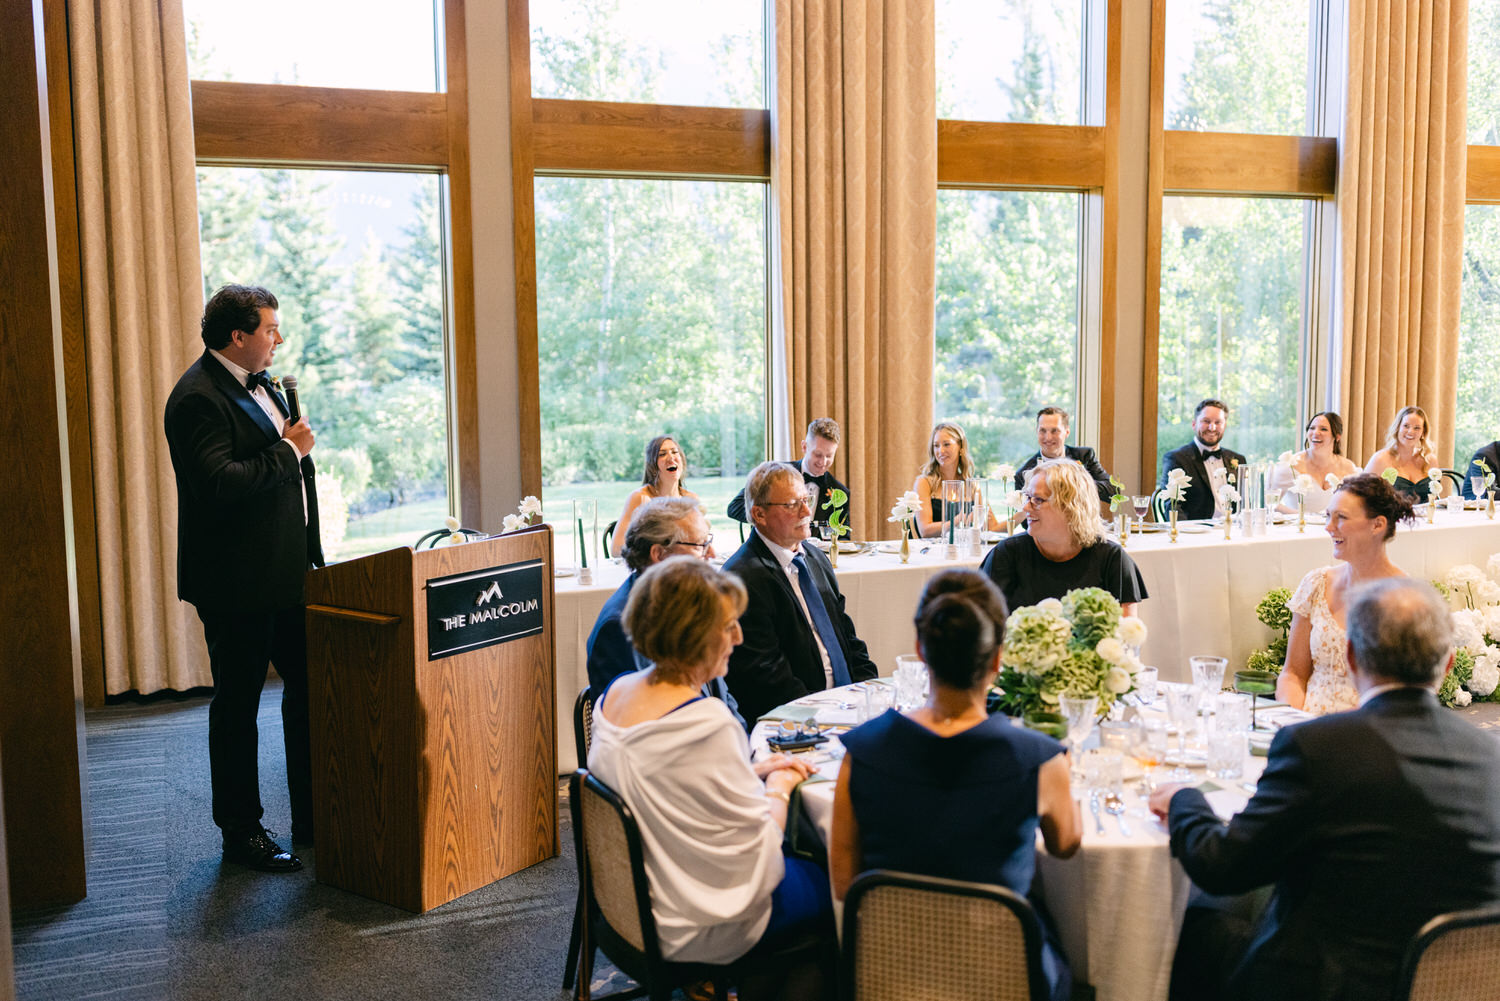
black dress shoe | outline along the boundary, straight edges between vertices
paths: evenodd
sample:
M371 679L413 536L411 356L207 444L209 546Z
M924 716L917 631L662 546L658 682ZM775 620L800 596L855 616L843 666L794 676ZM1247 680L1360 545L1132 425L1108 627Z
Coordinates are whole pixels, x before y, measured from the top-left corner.
M262 872L292 872L302 869L302 862L297 856L285 850L270 836L270 832L263 829L242 834L224 836L223 861L245 866Z

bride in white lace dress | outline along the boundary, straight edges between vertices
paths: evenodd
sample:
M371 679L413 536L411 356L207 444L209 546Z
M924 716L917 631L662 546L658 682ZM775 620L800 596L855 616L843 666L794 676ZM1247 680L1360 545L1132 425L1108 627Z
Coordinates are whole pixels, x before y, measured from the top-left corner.
M1277 699L1319 715L1356 708L1358 697L1347 668L1344 618L1349 592L1358 585L1380 578L1406 575L1388 557L1386 547L1399 522L1413 520L1411 500L1397 492L1380 476L1362 474L1346 479L1328 503L1326 529L1333 542L1333 555L1338 562L1306 574L1287 606L1294 613L1290 630L1287 659L1277 684Z

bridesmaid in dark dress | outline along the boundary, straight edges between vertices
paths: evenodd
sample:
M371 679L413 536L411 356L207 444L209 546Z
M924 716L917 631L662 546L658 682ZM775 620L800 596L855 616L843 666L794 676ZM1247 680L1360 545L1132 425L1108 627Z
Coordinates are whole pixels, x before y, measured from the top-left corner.
M1419 406L1406 406L1398 412L1388 431L1386 445L1372 456L1365 468L1366 472L1381 476L1388 469L1393 469L1397 475L1392 485L1397 491L1405 494L1416 503L1426 503L1430 498L1428 470L1438 464L1435 451L1430 440L1430 426L1425 411Z
M870 869L887 869L1002 885L1024 895L1030 890L1035 868L1035 835L1039 826L1049 854L1070 857L1081 845L1082 819L1069 787L1069 766L1058 741L986 713L985 696L998 670L1005 615L1004 599L986 576L970 570L947 570L933 577L925 588L917 611L918 651L929 666L930 692L927 704L904 715L892 710L844 735L845 754L836 793L829 865L835 894L841 900L857 873ZM1068 999L1072 982L1065 958L1049 933L1044 943L1043 963L1053 998Z

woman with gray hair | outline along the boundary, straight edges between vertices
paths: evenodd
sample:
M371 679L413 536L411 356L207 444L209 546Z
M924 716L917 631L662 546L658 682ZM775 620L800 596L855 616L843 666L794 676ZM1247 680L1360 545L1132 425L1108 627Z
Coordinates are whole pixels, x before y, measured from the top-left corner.
M1061 598L1068 590L1099 586L1120 601L1124 614L1135 614L1137 604L1149 596L1137 565L1119 545L1104 536L1099 515L1097 492L1085 469L1075 460L1061 458L1039 462L1025 489L1023 510L1028 532L1004 539L988 554L980 568L999 586L1010 609L1035 604L1047 598Z

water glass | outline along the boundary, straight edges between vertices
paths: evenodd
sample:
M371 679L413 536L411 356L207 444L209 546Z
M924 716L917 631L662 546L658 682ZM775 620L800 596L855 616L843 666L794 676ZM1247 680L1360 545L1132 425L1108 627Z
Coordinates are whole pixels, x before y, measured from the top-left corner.
M1168 743L1167 720L1142 717L1137 719L1132 743L1131 752L1144 771L1144 785L1149 790L1155 787L1154 769L1165 761Z
M1143 703L1152 704L1156 701L1158 678L1158 669L1153 666L1144 666L1135 674L1135 681L1138 699Z
M1244 696L1231 692L1223 692L1213 697L1211 704L1213 715L1212 729L1216 732L1222 731L1242 733L1249 731L1251 721L1249 704Z
M1068 721L1068 733L1070 748L1075 756L1092 731L1098 712L1098 696L1079 697L1064 695L1060 697L1059 709Z
M858 711L860 722L864 722L878 717L893 706L895 699L895 691L891 686L875 682L866 682L864 689L864 696L862 704L858 706Z
M1200 698L1203 702L1222 691L1228 660L1222 657L1200 655L1190 657L1193 683L1200 693Z
M1481 475L1471 476L1471 490L1476 500L1483 500L1485 493L1485 478Z
M895 704L900 711L907 711L917 708L925 702L925 693L927 681L927 668L921 658L914 655L899 655L893 677L895 684Z
M1099 724L1100 747L1113 749L1125 753L1130 751L1136 727L1133 722L1122 720L1107 720Z
M1090 793L1119 794L1123 791L1123 755L1118 749L1090 748L1081 755L1081 767L1084 786Z
M1172 781L1189 781L1193 776L1182 763L1186 761L1186 738L1188 730L1195 723L1199 699L1199 691L1195 686L1184 683L1173 683L1160 686L1165 690L1169 717L1178 729L1178 764L1169 777Z
M1248 736L1243 727L1237 728L1215 726L1209 733L1206 752L1206 766L1209 773L1220 778L1237 779L1243 776L1244 760L1248 753Z

